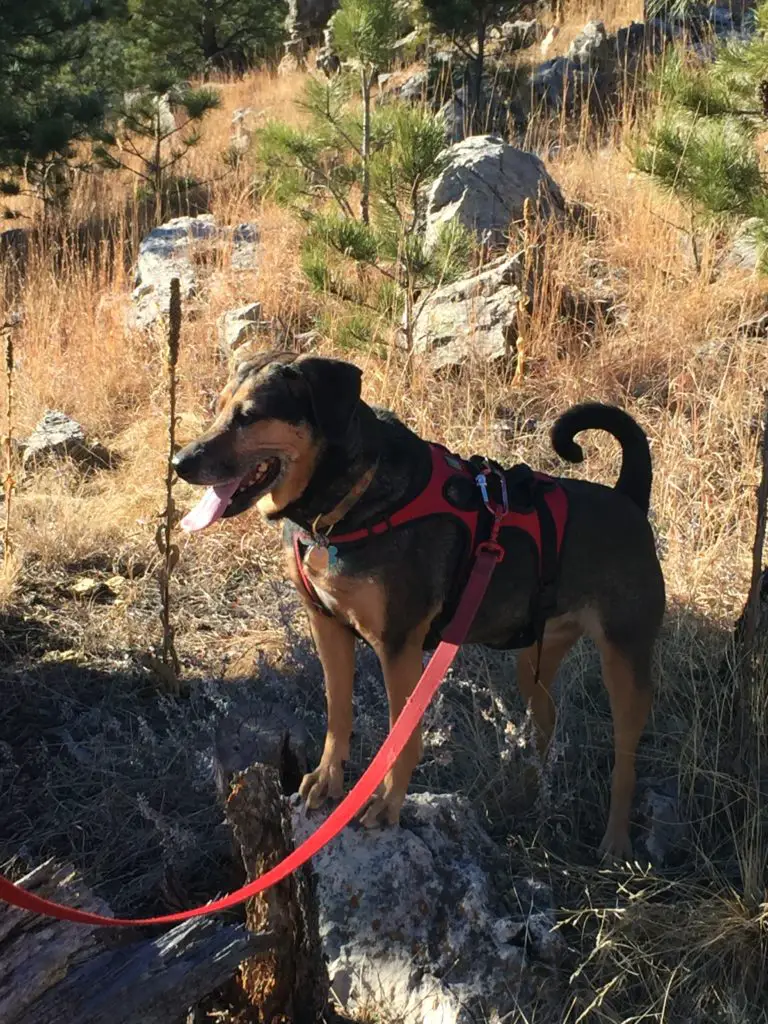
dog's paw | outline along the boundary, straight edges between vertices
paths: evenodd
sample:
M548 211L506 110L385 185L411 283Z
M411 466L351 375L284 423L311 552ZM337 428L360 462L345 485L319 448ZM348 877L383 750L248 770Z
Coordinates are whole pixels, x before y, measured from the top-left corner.
M362 825L367 828L379 827L383 824L395 825L399 823L400 814L407 792L407 787L398 786L388 775L377 793L371 800L360 819Z
M319 807L327 800L338 800L343 796L344 788L344 781L343 762L339 760L325 764L321 762L316 770L304 776L299 788L299 796L305 803L308 809L314 809Z
M633 851L628 831L624 829L613 829L609 826L599 847L599 854L602 862L607 864L625 863L633 861Z

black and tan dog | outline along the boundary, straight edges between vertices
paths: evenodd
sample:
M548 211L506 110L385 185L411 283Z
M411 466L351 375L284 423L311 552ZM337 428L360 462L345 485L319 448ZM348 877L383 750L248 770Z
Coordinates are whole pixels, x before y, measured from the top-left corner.
M331 560L322 548L308 546L303 570L325 609L318 609L301 580L292 543L294 533L333 525L340 533L375 524L420 492L431 474L431 448L390 413L368 406L360 398L361 370L342 361L273 353L240 365L219 398L215 419L208 431L177 454L174 464L181 479L210 488L182 525L193 531L254 506L270 520L283 520L287 567L305 603L325 677L328 717L326 742L318 768L304 778L300 791L310 808L342 795L343 763L349 755L356 634L372 646L381 661L392 721L398 715L420 676L431 629L452 594L465 557L460 524L449 515L418 521L344 549ZM616 408L595 404L575 407L559 418L552 431L553 448L565 459L578 463L583 454L572 438L582 430L596 428L612 432L623 448L622 468L615 489L578 480L561 480L568 497L569 519L560 555L555 606L546 624L537 683L537 645L520 651L517 679L539 730L541 749L549 743L555 720L549 688L562 658L583 633L597 643L613 715L615 752L609 821L600 850L611 857L630 855L629 817L635 782L635 752L651 706L651 653L664 611L664 585L647 516L652 476L648 439L632 418ZM538 578L536 551L513 531L501 538L506 550L466 641L501 648L525 624ZM420 734L415 734L362 818L365 825L396 822L422 748Z

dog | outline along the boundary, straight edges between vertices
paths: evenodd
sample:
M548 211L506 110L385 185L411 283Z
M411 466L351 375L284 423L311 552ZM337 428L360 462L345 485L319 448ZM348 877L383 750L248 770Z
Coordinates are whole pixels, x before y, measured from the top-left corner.
M181 525L195 531L255 507L269 520L282 522L287 571L299 591L323 669L327 703L327 732L319 766L303 778L299 792L310 809L343 795L343 764L349 757L356 636L367 642L380 659L393 723L422 674L424 650L435 644L434 630L468 568L463 524L449 514L416 520L335 549L333 536L378 524L425 489L434 449L390 413L361 400L361 369L345 361L273 351L240 364L221 393L211 427L173 458L178 477L209 489ZM650 449L644 432L628 414L614 407L594 403L574 407L559 417L552 430L553 449L565 460L578 463L584 457L573 437L590 428L609 431L622 445L622 466L615 488L575 479L555 480L567 498L568 520L558 557L556 591L539 639L519 652L517 673L520 690L532 713L540 752L546 752L556 722L550 687L561 660L583 634L596 642L612 712L615 751L609 815L600 851L611 860L631 857L630 814L635 785L635 754L652 702L651 657L665 609L664 582L647 516L652 480ZM539 578L536 551L519 530L500 531L504 554L465 641L503 649L527 622ZM365 826L397 822L413 772L422 755L421 735L417 729L361 818Z

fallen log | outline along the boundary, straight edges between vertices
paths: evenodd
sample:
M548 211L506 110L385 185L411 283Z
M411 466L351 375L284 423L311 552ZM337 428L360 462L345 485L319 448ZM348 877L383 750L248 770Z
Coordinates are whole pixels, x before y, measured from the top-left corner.
M183 1020L189 1008L231 979L241 961L266 955L273 944L272 935L251 935L243 924L222 923L219 918L196 918L148 939L146 929L133 933L85 926L44 918L0 903L0 1023L7 1024L169 1024ZM48 861L21 878L20 884L40 896L109 916L111 909L79 880L71 867Z

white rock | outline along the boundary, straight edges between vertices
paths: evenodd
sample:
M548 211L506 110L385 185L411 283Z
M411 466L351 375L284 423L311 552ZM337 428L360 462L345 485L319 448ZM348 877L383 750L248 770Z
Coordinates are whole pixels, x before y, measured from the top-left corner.
M404 808L401 827L370 831L352 825L312 860L317 882L320 934L335 998L348 1014L379 1012L400 1024L458 1024L515 1019L512 1014L529 999L538 982L526 968L529 957L557 962L562 941L552 929L555 922L544 886L533 901L526 896L517 900L521 914L503 915L490 877L499 852L480 827L468 802L455 794L409 796ZM295 837L298 843L316 828L320 818L296 807L292 818ZM526 927L531 911L536 918L535 928Z
M447 164L429 189L426 213L426 237L428 246L434 243L442 226L456 220L491 245L500 246L506 243L511 224L522 219L525 199L530 198L534 203L539 199L539 216L544 217L564 211L565 205L559 187L535 154L515 148L496 136L470 136L446 150Z
M558 26L552 26L540 44L540 51L542 56L546 57L553 45L556 39L559 34L559 30Z
M81 464L100 465L105 466L109 464L109 456L105 449L97 442L88 445L83 427L66 414L55 410L47 410L24 445L23 464L25 469L37 469L45 465L65 459L70 459Z
M218 334L220 350L227 357L245 344L249 340L258 335L261 321L262 307L260 302L255 302L226 312L218 319Z
M167 314L172 277L179 277L182 300L191 299L200 289L205 271L205 261L195 262L195 248L204 245L221 248L229 253L232 269L253 269L258 257L258 230L253 224L241 224L235 228L217 225L212 215L202 215L195 217L181 217L171 220L150 232L143 240L140 245L133 291L134 321L137 326L147 328Z
M520 257L502 257L482 270L444 287L427 297L416 309L416 324L414 334L414 352L427 356L430 366L436 371L474 359L490 361L514 356L516 350L518 305L523 293L521 289L523 270Z

